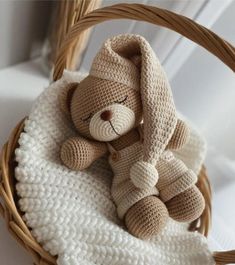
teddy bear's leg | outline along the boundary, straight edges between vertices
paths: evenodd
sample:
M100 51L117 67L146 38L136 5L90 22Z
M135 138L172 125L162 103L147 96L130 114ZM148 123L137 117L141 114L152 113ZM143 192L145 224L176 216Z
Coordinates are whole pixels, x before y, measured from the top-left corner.
M169 212L169 215L175 220L179 222L191 222L195 220L200 217L205 207L205 202L203 196L199 190L194 184L193 186L173 198L167 202L166 203L167 208Z
M182 161L175 158L176 157L171 156L170 159L160 161L157 167L159 174L159 180L157 186L160 193L160 197L165 203L169 213L170 217L180 222L191 222L197 219L202 213L204 209L205 205L204 197L199 190L195 185L197 177L192 170L188 169Z
M149 196L142 199L132 206L127 212L125 217L125 221L128 231L135 236L142 239L148 239L161 232L166 225L169 215L166 207L162 201L158 197L154 196Z

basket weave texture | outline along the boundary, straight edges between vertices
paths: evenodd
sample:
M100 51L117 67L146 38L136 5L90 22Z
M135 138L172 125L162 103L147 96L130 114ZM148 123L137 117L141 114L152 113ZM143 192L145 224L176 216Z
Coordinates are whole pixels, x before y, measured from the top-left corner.
M57 53L60 49L62 43L65 36L73 25L77 23L83 16L100 6L101 0L75 0L71 1L57 1L54 3L56 7L53 16L54 20L50 32L49 39L50 47L49 62L54 63ZM67 55L69 65L71 69L75 69L80 63L83 52L85 50L88 39L90 33L89 29L81 34L74 44L70 49L69 53Z
M57 80L61 77L64 69L69 69L71 60L69 51L75 44L77 39L82 32L92 26L107 20L124 18L145 21L168 28L177 32L197 43L205 48L220 59L235 72L235 48L230 44L209 30L186 17L155 7L137 4L120 4L113 6L107 7L96 10L90 13L74 24L74 25L65 37L57 57L53 78ZM0 193L2 200L0 203L0 213L5 220L9 231L24 248L31 254L33 261L36 265L47 265L56 264L56 258L47 253L33 237L29 228L27 227L22 218L23 213L19 209L17 203L18 199L15 189L15 183L14 170L16 166L15 157L15 150L18 145L18 139L24 127L24 120L22 120L13 131L6 144L2 148L0 160L0 172L1 176ZM201 191L206 201L206 207L201 217L190 225L190 230L196 230L207 236L210 228L211 220L211 189L205 167L203 167L200 173L197 185ZM226 252L215 252L214 257L216 264L228 264L235 263L235 251L228 251Z

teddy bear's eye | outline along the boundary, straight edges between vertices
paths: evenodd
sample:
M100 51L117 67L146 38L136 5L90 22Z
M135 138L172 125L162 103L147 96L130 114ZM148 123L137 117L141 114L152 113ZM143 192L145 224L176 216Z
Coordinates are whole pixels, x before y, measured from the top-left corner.
M114 103L122 104L123 103L127 100L128 96L126 95L124 99L119 101L114 101Z
M85 118L81 118L82 121L85 122L90 120L93 114L94 113L90 113L88 117Z

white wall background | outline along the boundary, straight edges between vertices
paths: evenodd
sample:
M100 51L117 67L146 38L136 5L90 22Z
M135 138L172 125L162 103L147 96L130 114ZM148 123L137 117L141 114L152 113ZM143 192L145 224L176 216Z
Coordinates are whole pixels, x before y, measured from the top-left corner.
M47 31L48 23L50 17L49 15L51 11L52 3L51 1L32 1L27 0L23 1L0 0L0 69L26 60L33 56L37 56L40 54L40 50L42 43Z

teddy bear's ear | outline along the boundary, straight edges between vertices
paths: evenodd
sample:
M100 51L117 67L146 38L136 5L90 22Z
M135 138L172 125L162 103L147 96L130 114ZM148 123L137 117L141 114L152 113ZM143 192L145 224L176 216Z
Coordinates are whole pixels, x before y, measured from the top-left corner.
M73 95L75 91L79 84L80 83L73 82L75 83L70 83L68 84L64 87L59 95L59 101L60 107L63 112L69 116L70 116L70 106L72 98Z

